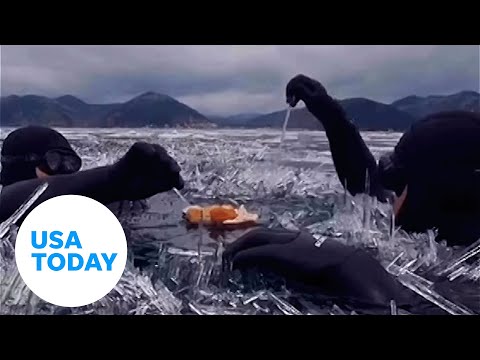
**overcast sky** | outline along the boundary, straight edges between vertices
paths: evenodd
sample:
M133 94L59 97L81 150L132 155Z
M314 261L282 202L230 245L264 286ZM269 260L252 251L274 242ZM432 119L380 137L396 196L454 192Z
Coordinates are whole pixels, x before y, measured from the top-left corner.
M70 93L90 103L125 101L148 90L167 94L208 115L274 111L285 107L285 86L289 79L298 73L303 73L319 80L325 85L330 94L338 98L355 97L366 97L387 103L408 95L448 94L463 90L480 90L479 46L388 45L268 46L260 45L238 46L112 46L108 45L82 46L61 45L53 46L2 46L0 54L1 60L1 96L13 94L36 94L53 97Z

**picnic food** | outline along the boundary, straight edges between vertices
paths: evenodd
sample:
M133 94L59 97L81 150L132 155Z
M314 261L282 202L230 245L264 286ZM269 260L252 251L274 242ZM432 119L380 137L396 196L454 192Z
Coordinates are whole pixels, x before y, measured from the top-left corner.
M236 209L230 205L214 205L205 207L195 206L191 206L185 209L184 211L187 221L194 224L217 225L227 225L242 224L250 222L255 223L258 219L258 215L248 212L243 205Z

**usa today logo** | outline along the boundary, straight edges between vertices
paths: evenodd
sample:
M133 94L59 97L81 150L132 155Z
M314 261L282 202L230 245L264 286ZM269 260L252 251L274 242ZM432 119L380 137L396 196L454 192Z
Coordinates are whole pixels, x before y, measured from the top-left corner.
M109 209L100 203L87 197L72 195L65 195L50 199L36 207L24 220L18 232L15 247L16 264L22 279L32 292L42 299L57 306L70 307L84 306L100 300L114 288L122 276L127 261L127 244L125 234L119 221Z

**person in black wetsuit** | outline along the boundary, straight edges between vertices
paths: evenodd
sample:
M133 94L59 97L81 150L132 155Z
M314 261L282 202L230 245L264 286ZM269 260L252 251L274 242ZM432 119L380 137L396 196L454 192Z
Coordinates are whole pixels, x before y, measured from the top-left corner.
M56 196L70 194L87 196L107 205L124 200L140 200L175 188L182 189L184 185L179 166L160 145L141 142L135 143L119 161L112 165L81 171L81 160L64 137L53 129L35 126L28 126L14 131L7 136L2 147L2 170L0 174L0 182L3 186L0 196L0 222L4 221L15 212L43 182L48 182L49 186L30 209L20 218L19 225L33 208L44 201Z
M392 152L381 157L378 164L361 137L358 129L350 120L340 104L328 95L324 87L317 81L303 75L298 75L289 82L286 89L287 102L294 107L300 100L306 104L308 110L322 123L329 141L334 164L340 181L352 195L366 192L382 201L393 200L397 224L409 232L424 232L430 229L438 229L438 240L446 240L449 245L469 245L480 238L480 113L461 111L442 112L430 115L416 122L405 132ZM367 172L369 181L366 189Z
M51 175L74 173L80 170L82 164L82 160L72 148L67 139L61 134L53 129L41 126L27 126L12 131L4 140L1 152L1 158L2 170L0 173L0 185L7 186L20 181L41 178Z
M433 114L414 124L401 138L394 151L382 157L378 164L363 140L358 129L350 120L340 104L328 95L324 87L318 81L299 74L289 82L286 89L287 104L294 107L302 100L309 111L322 123L329 141L334 164L340 181L352 195L366 192L383 202L392 201L397 219L397 225L410 232L423 232L430 229L438 229L438 239L444 239L451 245L469 245L480 238L480 117L478 113L456 111ZM258 229L248 233L228 247L223 256L236 268L243 270L252 268L281 275L294 287L307 288L309 292L327 293L347 297L372 304L387 304L390 299L406 305L419 302L390 275L369 254L329 239L320 244L308 233L280 230Z

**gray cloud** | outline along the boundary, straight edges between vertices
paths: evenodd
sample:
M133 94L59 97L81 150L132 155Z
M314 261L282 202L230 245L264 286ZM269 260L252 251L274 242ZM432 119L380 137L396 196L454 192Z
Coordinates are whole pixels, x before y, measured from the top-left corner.
M53 97L69 93L77 96L89 102L100 103L127 100L145 91L155 91L168 94L207 114L230 114L242 112L264 112L277 110L284 107L284 88L289 79L297 73L304 73L321 81L332 95L339 98L352 97L368 97L378 101L389 102L408 95L447 94L462 90L479 90L480 71L478 46L389 45L311 46L263 46L259 45L239 46L81 46L60 45L56 46L2 46L0 54L1 60L1 95L16 94L39 94Z

